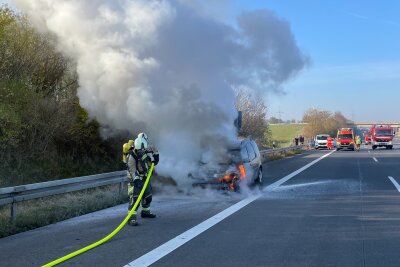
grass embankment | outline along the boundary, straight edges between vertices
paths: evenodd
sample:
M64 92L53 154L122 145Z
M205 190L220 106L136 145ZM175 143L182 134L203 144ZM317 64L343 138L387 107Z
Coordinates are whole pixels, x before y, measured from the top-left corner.
M127 188L124 186L119 194L119 185L107 186L54 196L17 203L16 214L17 214L15 223L10 222L10 205L5 205L0 207L0 238L10 235L29 230L88 213L103 209L127 202Z
M279 152L272 154L267 157L266 161L272 161L280 159L291 156L299 154L301 154L301 148L297 149L284 152Z
M272 142L273 141L275 141L276 147L286 147L291 145L293 141L294 138L299 135L302 135L304 130L305 125L303 124L272 124L274 125L270 125L271 135Z
M106 186L63 194L17 203L16 214L17 214L15 223L10 222L10 205L0 206L0 238L40 227L96 211L128 202L127 189L126 185L124 185L119 193L119 184ZM159 176L156 173L152 178L153 193L156 193L166 186L176 186L176 184L171 178Z

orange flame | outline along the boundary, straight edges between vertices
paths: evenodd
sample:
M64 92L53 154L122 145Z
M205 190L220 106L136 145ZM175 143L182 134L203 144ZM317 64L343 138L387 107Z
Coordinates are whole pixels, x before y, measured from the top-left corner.
M246 178L246 174L243 164L239 164L241 165L238 165L238 169L240 173L241 176L240 177L241 180L244 180Z
M224 181L229 182L231 180L231 176L229 175L225 175L223 178Z

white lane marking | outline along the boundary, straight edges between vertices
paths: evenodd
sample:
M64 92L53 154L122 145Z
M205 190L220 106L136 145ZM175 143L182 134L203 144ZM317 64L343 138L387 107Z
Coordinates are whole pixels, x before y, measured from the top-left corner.
M399 192L400 192L400 186L398 182L397 184L397 182L393 177L389 176L388 177L394 185Z
M284 177L270 185L264 188L263 192L270 190L272 190L276 188L287 181L292 178L298 174L302 172L316 163L326 157L332 154L335 150L332 151L315 160L299 169Z
M375 162L379 162L378 161L374 156L373 159Z
M369 153L371 153L369 149L368 152Z
M259 198L261 194L249 197L220 212L212 217L197 225L160 246L124 266L124 267L141 266L149 266L178 248L197 236L210 228L254 201ZM282 178L276 182L266 187L264 190L273 189L277 187L313 165L319 161L333 153L334 151L324 155L308 164L296 171Z

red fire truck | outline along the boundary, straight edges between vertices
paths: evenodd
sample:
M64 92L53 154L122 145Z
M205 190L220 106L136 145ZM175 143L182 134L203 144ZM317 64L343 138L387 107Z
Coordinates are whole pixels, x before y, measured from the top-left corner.
M386 149L392 149L393 147L393 141L394 135L395 133L393 128L388 125L374 125L371 129L371 139L372 149L375 149L379 147L386 147Z

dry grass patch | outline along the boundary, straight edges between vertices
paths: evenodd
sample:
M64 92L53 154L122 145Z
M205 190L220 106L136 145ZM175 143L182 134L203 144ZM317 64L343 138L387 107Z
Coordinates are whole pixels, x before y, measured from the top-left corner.
M120 194L118 185L112 185L90 189L59 195L17 203L16 214L17 214L15 223L10 222L10 205L0 206L0 238L10 235L29 230L92 212L127 202L128 199L126 186L123 186Z
M280 159L291 156L298 154L301 154L302 150L299 148L300 149L296 149L284 152L280 152L274 153L270 155L267 157L267 161L272 161Z

